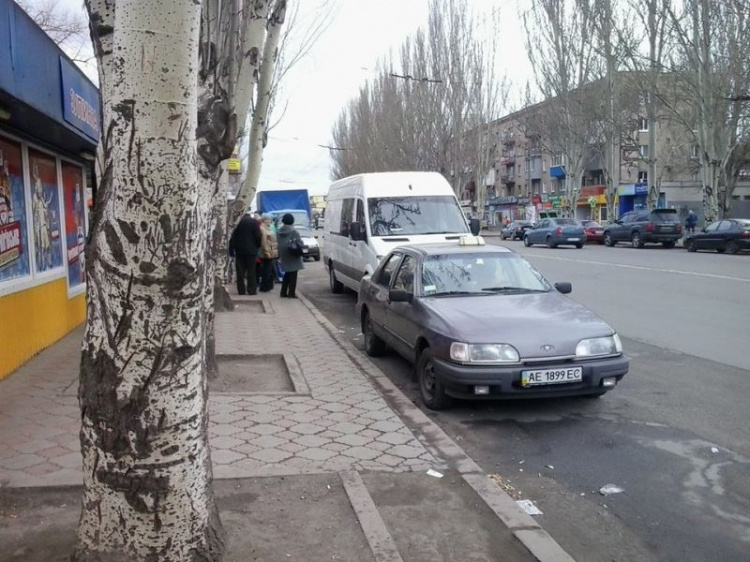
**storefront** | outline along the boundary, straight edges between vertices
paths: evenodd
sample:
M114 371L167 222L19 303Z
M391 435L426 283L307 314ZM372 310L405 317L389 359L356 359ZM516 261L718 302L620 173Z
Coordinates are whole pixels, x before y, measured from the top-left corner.
M27 15L10 0L0 0L0 37L10 38L0 44L0 319L0 379L6 376L36 353L58 340L82 322L85 317L85 295L84 250L88 221L87 204L92 188L92 164L99 136L99 98L97 89Z
M607 220L606 211L606 186L584 186L580 192L576 207L576 218L579 220L593 220L599 222Z
M634 184L621 184L618 188L618 195L619 201L618 208L619 216L631 211L646 209L648 205L647 201L648 193L648 187L646 183L638 183Z
M530 201L528 197L504 196L506 197L494 197L488 200L486 204L487 213L490 220L490 224L498 226L502 226L507 222L511 222L517 220L527 220L527 208Z

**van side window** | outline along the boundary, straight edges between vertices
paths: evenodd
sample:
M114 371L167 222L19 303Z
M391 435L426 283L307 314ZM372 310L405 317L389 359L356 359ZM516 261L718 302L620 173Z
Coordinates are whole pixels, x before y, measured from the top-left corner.
M326 229L332 234L338 234L340 229L342 200L328 201L325 215Z
M341 223L339 233L344 236L349 236L350 232L350 227L354 210L354 198L348 198L343 200L342 210L341 217Z

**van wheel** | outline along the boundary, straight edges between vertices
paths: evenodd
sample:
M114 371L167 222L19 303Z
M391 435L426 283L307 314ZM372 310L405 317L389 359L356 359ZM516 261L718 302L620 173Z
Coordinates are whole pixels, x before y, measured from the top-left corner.
M329 277L330 289L333 294L342 294L344 287L342 283L336 279L336 277L332 263L329 268Z
M419 384L420 394L422 401L426 407L432 410L442 410L447 408L452 404L452 399L446 394L442 383L436 375L434 367L434 361L433 354L430 348L427 348L422 351L417 364L417 371Z

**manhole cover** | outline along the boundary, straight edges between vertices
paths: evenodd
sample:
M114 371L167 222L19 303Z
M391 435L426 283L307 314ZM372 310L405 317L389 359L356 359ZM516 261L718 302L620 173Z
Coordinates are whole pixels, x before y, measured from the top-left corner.
M216 379L209 381L210 391L220 393L258 393L281 392L296 392L284 356L280 354L276 355L218 356L218 375Z

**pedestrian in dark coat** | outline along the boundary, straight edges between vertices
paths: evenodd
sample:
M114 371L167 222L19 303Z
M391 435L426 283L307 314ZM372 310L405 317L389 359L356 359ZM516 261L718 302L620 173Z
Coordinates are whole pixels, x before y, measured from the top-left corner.
M257 282L256 261L262 241L260 223L247 213L234 230L230 240L229 250L231 255L235 257L237 277L237 288L239 296L246 294L253 295L257 294Z
M294 222L294 218L292 214L285 214L282 218L283 225L278 232L278 241L279 257L284 270L284 275L282 280L281 293L281 298L296 298L296 288L298 271L304 268L302 254L294 251L294 246L302 248L302 242L300 234L293 226Z

